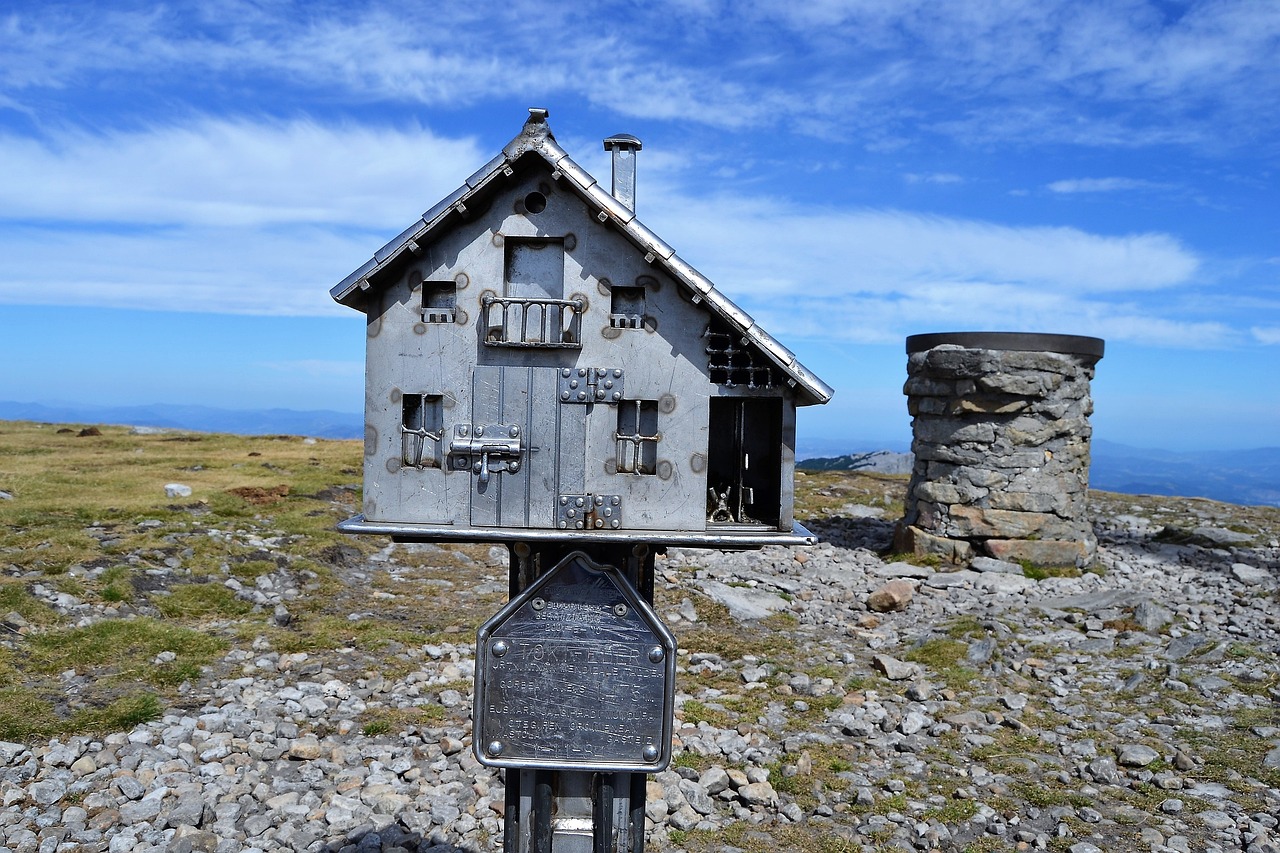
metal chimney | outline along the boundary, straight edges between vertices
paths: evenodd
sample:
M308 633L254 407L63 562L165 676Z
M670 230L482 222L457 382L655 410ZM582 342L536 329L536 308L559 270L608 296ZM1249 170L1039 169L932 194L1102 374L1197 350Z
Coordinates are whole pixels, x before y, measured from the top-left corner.
M642 149L642 142L631 134L617 134L604 140L603 144L606 151L612 152L612 195L630 210L635 212L636 164L636 152Z

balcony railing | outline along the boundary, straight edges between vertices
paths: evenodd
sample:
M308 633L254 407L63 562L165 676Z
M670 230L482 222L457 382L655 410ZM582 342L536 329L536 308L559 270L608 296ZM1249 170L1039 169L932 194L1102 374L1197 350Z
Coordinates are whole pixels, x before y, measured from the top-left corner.
M581 316L585 308L583 301L534 297L510 297L488 295L482 301L486 331L485 344L491 346L537 348L581 348Z

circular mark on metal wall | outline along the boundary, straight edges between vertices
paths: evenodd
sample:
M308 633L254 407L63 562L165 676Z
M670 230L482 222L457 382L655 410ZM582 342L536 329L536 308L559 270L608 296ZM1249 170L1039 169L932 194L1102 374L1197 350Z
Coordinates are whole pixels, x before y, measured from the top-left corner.
M523 198L524 206L527 212L533 214L541 213L547 207L547 197L540 192L535 191L528 194Z
M573 251L576 247L577 242L576 237L573 233L567 233L563 238L563 246L566 251Z
M427 326L422 323L416 323L413 328L414 333L420 335L425 334L427 330Z
M492 238L492 242L495 247L502 247L504 244L504 235L500 233L495 232Z
M403 394L401 390L397 388L392 388L389 394L389 400L393 403L397 403L401 401L403 397Z
M602 328L601 333L603 338L610 340L616 339L621 336L621 329L614 327L608 326Z
M363 510L366 518L370 518L375 516L377 511L377 506L375 501L370 498L366 498L363 504Z
M666 460L660 460L656 467L656 473L660 480L670 480L674 472L674 467L670 461Z
M385 464L386 470L390 473L397 473L401 467L401 460L397 457L392 457L388 458Z
M610 296L612 292L612 285L611 280L605 277L601 277L598 281L597 286L598 291L604 296Z
M366 333L369 338L373 338L377 337L381 330L382 320L381 315L376 316L370 316L367 325Z
M658 327L658 322L656 318L651 315L645 315L643 322L643 327L646 332L653 333L657 331Z
M455 275L454 280L456 286L460 289L466 288L470 284L468 274L464 272L460 272Z
M657 403L658 411L665 414L669 414L676 409L677 403L675 396L670 394L664 394L658 399Z
M466 326L469 321L469 316L462 308L455 308L455 324Z
M443 408L447 410L452 409L456 406L457 402L456 398L451 394L445 393L442 398L442 402Z
M690 468L694 473L701 474L706 470L707 464L707 455L700 453L694 453L690 459Z
M371 456L376 453L378 440L378 433L375 427L366 423L364 438L364 455Z
M657 291L661 289L661 281L654 276L642 274L636 278L636 285L650 290Z
M604 469L606 473L612 475L618 473L616 459L611 458L604 461Z
M417 269L409 271L407 282L409 287L412 288L418 287L423 282L423 276L421 270Z

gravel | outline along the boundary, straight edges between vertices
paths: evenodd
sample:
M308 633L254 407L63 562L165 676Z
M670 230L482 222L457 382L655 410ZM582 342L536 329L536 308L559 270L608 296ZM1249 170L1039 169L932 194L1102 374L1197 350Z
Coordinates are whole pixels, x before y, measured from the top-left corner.
M791 849L798 839L844 839L851 849L949 851L972 849L1280 852L1280 665L1280 620L1276 594L1280 555L1273 528L1248 536L1228 530L1218 507L1188 521L1205 545L1166 542L1158 533L1179 511L1156 502L1096 505L1097 573L1034 580L990 560L976 571L946 572L882 560L890 525L874 517L846 517L813 525L824 541L804 549L730 553L672 549L657 564L657 607L679 639L717 628L716 607L733 615L744 637L771 637L777 651L737 656L689 641L680 649L674 763L648 779L646 812L650 850L727 849L716 833L735 828L758 849ZM464 642L393 648L384 661L278 652L261 638L232 650L161 717L126 732L29 744L0 743L0 850L5 853L247 851L478 851L499 849L504 801L502 775L480 766L472 756L469 684L475 669L474 647ZM282 571L236 592L286 626L298 591ZM104 618L89 605L37 586L49 604L79 619ZM359 585L367 566L346 556L335 572ZM364 722L380 712L402 722L380 732ZM374 558L387 568L402 552L390 546ZM952 667L930 656L950 649Z

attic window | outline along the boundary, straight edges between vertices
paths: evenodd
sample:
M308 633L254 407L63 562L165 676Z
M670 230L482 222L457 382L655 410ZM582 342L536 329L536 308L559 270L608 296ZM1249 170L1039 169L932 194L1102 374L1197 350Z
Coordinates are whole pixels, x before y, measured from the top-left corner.
M457 289L456 283L452 281L425 281L422 285L422 318L424 323L432 323L449 324L455 322L456 313Z
M706 343L705 351L708 355L708 365L711 381L726 388L745 387L749 389L772 388L776 383L774 368L765 356L739 331L730 329L727 323L715 317L704 332Z
M611 290L611 302L610 325L615 328L642 328L646 308L645 301L646 296L644 287L613 286Z
M441 467L441 448L443 433L443 395L437 394L414 393L402 395L402 465L419 469Z
M657 444L661 438L657 425L658 406L657 401L645 400L623 400L618 405L618 426L615 434L616 446L616 469L618 473L654 475L657 468Z

